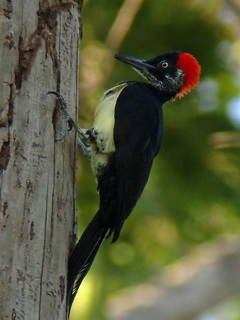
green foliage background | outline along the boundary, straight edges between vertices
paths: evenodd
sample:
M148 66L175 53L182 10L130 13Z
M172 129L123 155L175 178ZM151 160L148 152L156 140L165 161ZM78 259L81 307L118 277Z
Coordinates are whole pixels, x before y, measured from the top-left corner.
M92 268L79 292L73 310L71 320L105 319L104 307L107 297L126 287L153 280L167 266L193 250L199 244L216 238L227 233L239 233L240 225L239 213L240 191L240 168L239 164L240 142L238 129L229 119L227 110L229 101L240 94L236 71L240 64L236 50L238 42L236 30L240 23L236 17L227 20L230 10L224 1L145 0L119 49L120 53L148 59L166 51L179 50L191 53L197 58L202 67L201 85L183 99L168 103L164 108L164 141L160 152L155 160L150 179L141 199L125 224L119 241L111 246L110 240L104 243ZM83 35L81 60L80 121L81 125L90 127L95 105L104 90L122 80L142 79L130 68L122 63L113 61L111 49L107 48L106 37L124 1L87 0L83 9ZM79 227L81 232L98 208L98 197L95 183L88 160L79 154L78 171L78 199ZM107 74L103 71L106 66L115 63ZM108 49L110 54L104 63L102 59Z

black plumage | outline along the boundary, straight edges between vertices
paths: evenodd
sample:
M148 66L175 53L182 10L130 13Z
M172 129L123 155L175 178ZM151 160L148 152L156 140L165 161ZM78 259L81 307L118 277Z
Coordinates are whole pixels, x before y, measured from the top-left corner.
M108 165L103 169L101 174L98 178L98 188L100 199L100 208L84 232L80 239L71 256L69 263L68 293L69 299L68 304L71 305L77 290L91 265L96 254L105 236L112 236L112 243L118 239L123 223L132 211L146 184L151 170L153 159L156 155L161 145L163 128L162 105L157 89L146 83L136 82L129 82L127 86L123 89L116 102L115 109L114 143L116 147L116 152L110 155ZM77 274L80 274L76 282L75 279Z

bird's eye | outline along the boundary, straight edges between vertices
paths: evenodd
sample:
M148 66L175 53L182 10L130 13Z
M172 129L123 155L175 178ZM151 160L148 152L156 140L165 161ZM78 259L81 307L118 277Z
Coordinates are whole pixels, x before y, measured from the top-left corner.
M161 63L161 67L166 68L168 67L168 62L165 61Z

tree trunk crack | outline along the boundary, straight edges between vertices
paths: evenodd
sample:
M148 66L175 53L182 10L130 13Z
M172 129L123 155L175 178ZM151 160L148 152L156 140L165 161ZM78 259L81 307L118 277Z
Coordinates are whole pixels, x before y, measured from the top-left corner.
M4 141L4 142L1 147L0 154L0 170L6 170L9 162L10 156L10 145L9 141Z
M48 209L48 193L49 185L49 181L48 179L46 194L46 209L45 213L44 232L44 239L43 244L42 259L42 263L40 277L40 283L39 302L39 308L38 319L41 320L42 300L43 283L44 283L43 279L45 262L46 248L47 227Z

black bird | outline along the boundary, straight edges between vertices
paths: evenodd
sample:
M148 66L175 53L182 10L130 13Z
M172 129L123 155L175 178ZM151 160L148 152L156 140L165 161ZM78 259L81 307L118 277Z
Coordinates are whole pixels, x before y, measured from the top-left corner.
M90 157L93 172L96 177L100 201L99 209L83 233L72 253L69 260L67 302L69 310L80 285L90 268L104 238L112 237L112 243L118 239L124 222L131 212L139 199L148 180L153 161L160 148L163 134L163 122L162 105L167 102L178 97L182 97L199 83L200 71L200 66L195 58L188 53L170 52L158 56L150 60L145 60L119 55L114 55L117 59L130 65L148 81L146 82L128 81L120 83L106 91L96 107L92 129L79 129L81 138L87 147L81 143L82 150Z

